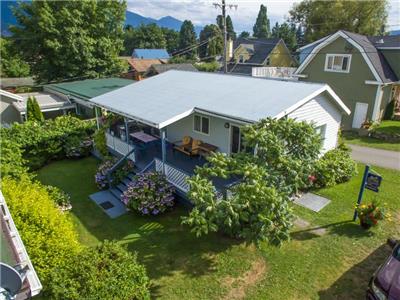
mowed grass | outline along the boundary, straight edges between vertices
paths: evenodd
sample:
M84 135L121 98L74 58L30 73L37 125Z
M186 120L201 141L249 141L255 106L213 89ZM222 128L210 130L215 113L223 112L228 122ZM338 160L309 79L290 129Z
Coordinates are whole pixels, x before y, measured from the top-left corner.
M382 121L379 126L376 130L377 131L389 134L400 134L400 121L388 120L384 121Z
M179 206L173 211L163 216L147 218L134 213L130 213L114 220L108 218L97 205L88 199L88 195L97 191L93 178L97 163L92 157L80 160L55 162L38 171L38 179L44 183L57 186L70 193L73 204L71 215L76 225L80 240L84 245L93 246L105 239L115 239L127 245L129 250L138 252L140 261L145 264L152 282L152 294L154 298L167 299L356 299L362 299L370 276L390 251L384 244L387 237L399 235L400 229L400 205L397 199L400 185L400 172L375 168L384 178L380 194L366 191L366 202L376 196L387 203L388 210L394 215L393 221L384 221L377 227L369 231L362 230L357 224L350 221L352 216L362 174L362 165L359 165L359 174L348 183L331 188L319 190L318 194L329 198L333 201L318 214L294 205L294 213L311 224L306 228L293 228L291 241L278 248L263 244L260 250L218 234L213 234L197 239L187 227L180 225L180 217L188 212ZM315 233L312 228L325 228L325 233L321 236Z
M360 137L357 133L353 132L343 132L341 139L346 143L351 144L368 147L394 151L400 151L400 143L396 142L390 142L370 137ZM394 121L392 122L396 122L400 123L399 121Z

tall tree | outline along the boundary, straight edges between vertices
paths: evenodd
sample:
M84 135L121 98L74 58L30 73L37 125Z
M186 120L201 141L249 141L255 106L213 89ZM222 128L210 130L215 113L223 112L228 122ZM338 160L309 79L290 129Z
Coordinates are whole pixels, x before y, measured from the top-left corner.
M184 52L182 55L183 55L187 58L191 59L195 58L196 54L197 53L196 48L192 49L190 49L196 46L196 35L193 24L190 20L186 20L182 23L179 35L179 51Z
M267 16L267 7L262 4L259 11L256 21L255 25L253 27L253 36L259 38L269 38L271 34L270 27L270 22Z
M22 77L29 76L30 72L29 64L22 60L21 54L17 51L18 49L12 41L4 38L0 38L0 46L1 68L1 77Z
M228 15L226 18L227 35L227 39L235 40L236 38L236 33L234 30L233 23L231 17ZM223 19L222 15L218 15L216 20L217 24L223 34Z
M32 96L30 96L27 101L27 119L30 121L35 121L42 122L44 121L44 117L36 98Z
M166 28L162 28L162 30L164 37L166 41L166 48L169 53L173 53L173 52L177 51L179 44L179 32L176 31L172 29Z
M239 36L239 38L249 38L250 36L250 32L246 31L242 31Z
M388 0L376 1L345 1L341 0L321 1L306 0L294 5L290 12L290 21L301 26L304 30L305 42L311 42L333 33L339 30L346 30L365 35L375 35L379 34L386 24L388 13Z
M22 1L14 12L19 25L9 28L13 33L19 47L24 55L25 60L32 63L32 72L40 82L80 77L97 77L119 73L122 67L118 57L123 45L123 25L125 17L126 5L125 1L114 1L110 0L102 1L91 0L85 1L58 1L45 0L29 2Z
M155 48L157 49L162 48L166 48L166 40L163 33L162 29L158 26L153 23L146 25L141 24L138 28L135 29L134 39L133 43L135 48L141 48L148 49Z
M209 24L211 25L206 25L203 29L200 34L200 40L199 55L201 59L205 58L210 61L215 60L215 56L223 54L223 35L219 27L214 24Z
M277 21L275 25L272 29L272 37L279 38L283 39L286 45L291 52L294 52L297 48L296 28L293 23L290 25L286 22L279 24Z

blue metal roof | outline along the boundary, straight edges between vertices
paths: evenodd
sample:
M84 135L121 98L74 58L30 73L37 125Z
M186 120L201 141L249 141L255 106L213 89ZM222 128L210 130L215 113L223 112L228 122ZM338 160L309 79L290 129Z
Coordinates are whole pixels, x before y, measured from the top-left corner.
M132 55L132 57L142 59L168 59L171 57L165 49L134 49Z

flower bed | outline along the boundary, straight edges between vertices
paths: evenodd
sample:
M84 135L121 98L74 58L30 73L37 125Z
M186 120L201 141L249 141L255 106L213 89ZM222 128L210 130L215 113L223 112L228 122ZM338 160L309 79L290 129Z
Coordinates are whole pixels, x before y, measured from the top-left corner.
M108 182L107 174L117 161L116 157L111 159L107 160L100 164L97 171L95 175L95 182L99 189L105 189L109 187L109 185L114 186L118 185L133 169L134 165L131 160L127 160L116 170L111 174L111 182Z
M130 208L144 215L157 215L163 213L174 206L174 198L173 194L174 190L173 186L168 182L164 176L156 172L149 172L136 176L122 196L122 201Z
M368 205L364 204L357 205L356 208L360 222L360 224L363 228L368 229L373 226L377 225L379 220L383 220L384 218L384 210L383 208L378 206L378 203L374 201Z

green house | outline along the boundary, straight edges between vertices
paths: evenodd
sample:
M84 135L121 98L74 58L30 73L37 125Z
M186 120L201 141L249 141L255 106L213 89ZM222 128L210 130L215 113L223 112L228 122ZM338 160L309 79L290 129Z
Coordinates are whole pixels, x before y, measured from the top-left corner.
M365 121L380 121L390 101L400 102L400 36L390 36L370 37L341 30L336 33L300 48L301 64L295 73L299 80L304 81L327 83L337 94L351 111L350 116L344 116L342 123L344 129L359 129Z

